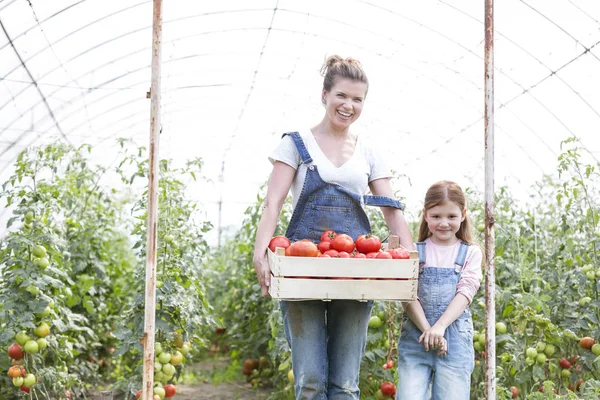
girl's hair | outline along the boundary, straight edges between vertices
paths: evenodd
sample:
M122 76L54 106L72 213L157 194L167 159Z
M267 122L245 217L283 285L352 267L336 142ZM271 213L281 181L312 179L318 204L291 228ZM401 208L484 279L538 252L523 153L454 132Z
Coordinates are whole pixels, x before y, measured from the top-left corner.
M321 69L321 74L324 78L323 87L328 93L335 84L337 78L344 78L365 83L368 91L368 80L366 74L363 69L361 63L357 60L349 57L345 59L337 55L332 55L327 58Z
M439 181L432 185L428 190L425 197L424 208L419 231L418 241L421 242L432 235L430 231L425 217L428 210L441 204L446 201L454 203L462 210L466 210L467 206L467 199L462 189L457 183L449 181ZM470 219L467 213L456 235L458 239L469 244L474 244L472 237Z

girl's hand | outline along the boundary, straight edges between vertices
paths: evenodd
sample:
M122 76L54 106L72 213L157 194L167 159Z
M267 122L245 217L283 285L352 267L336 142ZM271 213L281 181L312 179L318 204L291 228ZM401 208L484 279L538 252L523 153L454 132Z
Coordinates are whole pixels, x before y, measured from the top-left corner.
M444 349L444 353L447 349L447 343L444 337L446 327L445 327L438 323L436 323L431 327L423 332L419 339L419 343L424 343L425 351L429 351L429 349Z
M268 296L268 288L270 284L271 271L268 263L266 251L261 254L254 254L253 260L258 280L261 287L262 295L264 296Z

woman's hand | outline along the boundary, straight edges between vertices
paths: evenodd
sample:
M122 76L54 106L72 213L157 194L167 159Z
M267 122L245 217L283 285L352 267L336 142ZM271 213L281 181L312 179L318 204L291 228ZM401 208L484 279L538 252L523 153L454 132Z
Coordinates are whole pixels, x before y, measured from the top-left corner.
M271 272L270 267L268 263L266 251L261 254L254 254L253 260L258 280L261 287L262 295L267 297L268 293L268 288L270 285Z
M423 332L419 339L419 343L424 343L425 351L429 351L429 349L438 349L440 354L447 352L447 342L444 337L446 327L439 323L436 323L431 327Z

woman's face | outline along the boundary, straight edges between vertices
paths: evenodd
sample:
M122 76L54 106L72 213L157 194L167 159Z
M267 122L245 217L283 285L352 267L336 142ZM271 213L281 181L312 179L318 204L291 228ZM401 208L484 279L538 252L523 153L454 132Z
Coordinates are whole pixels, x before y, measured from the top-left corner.
M326 114L333 126L339 129L347 129L361 114L368 87L366 83L361 82L344 78L337 78L329 93L323 89L323 98L326 110Z

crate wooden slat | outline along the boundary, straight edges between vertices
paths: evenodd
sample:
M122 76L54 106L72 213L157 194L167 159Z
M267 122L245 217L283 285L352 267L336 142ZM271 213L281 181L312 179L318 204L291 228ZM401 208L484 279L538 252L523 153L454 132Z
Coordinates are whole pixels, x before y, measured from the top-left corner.
M312 279L292 278L272 277L270 291L271 297L283 300L339 300L343 299L356 300L412 301L416 299L417 287L417 280L356 280L324 279Z
M410 259L401 260L377 259L355 259L303 257L288 257L275 254L268 249L268 258L272 274L271 285L268 291L273 298L285 300L301 300L316 299L327 300L340 299L373 300L408 301L416 300L418 272L418 252L411 252Z

